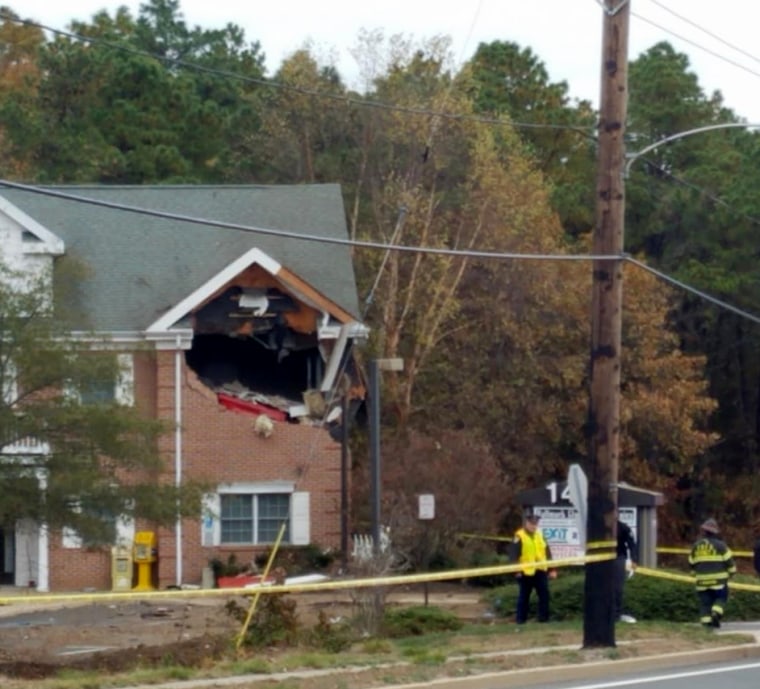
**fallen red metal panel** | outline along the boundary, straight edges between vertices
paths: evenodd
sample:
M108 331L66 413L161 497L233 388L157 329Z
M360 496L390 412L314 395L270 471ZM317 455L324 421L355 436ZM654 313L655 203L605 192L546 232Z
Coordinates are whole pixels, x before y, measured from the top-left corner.
M268 577L265 579L260 575L246 575L245 574L230 576L221 576L217 578L217 588L241 588L257 584L260 585L271 585L276 583L274 577Z
M287 413L281 410L273 408L257 402L246 400L222 393L217 393L218 401L226 408L231 410L250 414L256 416L263 414L269 417L273 420L283 422L287 420Z

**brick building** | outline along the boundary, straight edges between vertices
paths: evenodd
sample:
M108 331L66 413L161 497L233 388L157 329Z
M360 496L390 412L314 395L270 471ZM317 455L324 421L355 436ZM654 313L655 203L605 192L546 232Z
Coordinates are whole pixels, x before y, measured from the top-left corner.
M342 404L334 390L348 388L355 402L363 393L351 360L350 345L368 334L358 319L357 298L340 190L337 185L297 186L69 186L7 189L0 194L0 245L4 262L28 272L52 267L54 277L68 257L87 267L87 274L72 292L73 308L82 315L81 334L107 341L119 354L124 374L112 393L121 403L132 404L177 428L159 440L167 471L179 482L191 476L215 484L201 516L157 531L157 558L154 575L159 587L201 582L202 571L212 559L234 555L242 562L269 546L285 521L285 543L337 548L341 543L341 451L334 428ZM76 533L51 531L36 523L3 524L0 546L5 583L51 591L111 587L111 552L86 549ZM28 439L0 449L3 455L24 459L52 449ZM150 525L121 523L118 534L124 544ZM336 385L346 375L351 385Z

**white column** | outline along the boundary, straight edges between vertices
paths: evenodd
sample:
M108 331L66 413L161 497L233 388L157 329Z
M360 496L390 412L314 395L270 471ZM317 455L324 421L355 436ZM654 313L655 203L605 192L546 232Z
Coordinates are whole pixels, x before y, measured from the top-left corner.
M181 339L178 335L175 353L175 467L175 485L179 488L182 482L182 356ZM182 523L181 518L177 518L175 529L176 585L181 587L183 579Z
M49 535L48 528L46 523L41 523L39 529L37 543L37 571L36 575L37 591L45 592L49 592ZM47 471L39 467L36 471L39 486L42 494L45 495L47 484Z

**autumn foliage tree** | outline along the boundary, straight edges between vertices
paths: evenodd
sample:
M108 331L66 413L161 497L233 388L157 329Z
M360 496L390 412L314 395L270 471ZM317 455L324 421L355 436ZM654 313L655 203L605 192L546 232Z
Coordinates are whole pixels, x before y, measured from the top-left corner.
M384 446L400 449L409 438L433 464L442 455L430 448L442 438L465 449L460 456L470 471L480 471L480 460L497 464L510 511L519 490L566 475L568 463L584 461L587 411L591 268L587 260L556 260L582 252L593 215L594 142L587 135L595 117L588 103L571 103L565 83L552 83L538 55L508 41L479 46L467 65L455 65L445 36L418 43L402 36L363 32L353 52L359 63L363 90L353 93L336 69L305 47L287 57L271 82L265 78L260 44L248 42L235 24L213 31L185 25L177 0L151 0L133 17L125 8L71 24L88 42L63 35L48 41L38 30L7 18L0 29L0 151L7 176L36 181L147 183L176 182L341 183L351 238L391 247L353 249L363 318L372 328L372 342L357 357L401 357L405 372L383 378L383 424L402 439L384 438ZM631 265L626 269L623 370L621 479L664 491L670 499L665 509L681 534L721 490L741 521L752 522L755 490L733 481L732 473L755 477L759 463L756 326L686 299L674 304L672 292ZM757 211L757 138L740 137L658 151L651 166L636 168L628 184L627 249L750 307L756 291L750 241ZM689 126L730 119L718 97L704 98L678 53L660 44L631 65L631 127L641 143ZM454 510L459 499L442 472L430 472L428 491L441 494L440 510ZM664 171L689 170L706 194L686 185L661 189ZM410 504L412 489L397 481L392 498ZM711 198L717 192L729 194L730 209ZM364 471L365 457L356 452L357 471ZM490 512L482 528L492 528Z
M497 533L514 497L515 487L507 484L499 464L486 443L479 441L473 433L461 430L441 429L431 436L415 431L389 437L383 446L383 482L381 511L384 524L390 528L390 538L394 548L403 554L411 566L417 569L433 566L439 567L470 557L471 553L483 547L483 543L468 536ZM367 465L361 465L355 475L356 524L368 524L368 513L362 507L369 505ZM419 495L434 495L435 512L432 520L419 519Z

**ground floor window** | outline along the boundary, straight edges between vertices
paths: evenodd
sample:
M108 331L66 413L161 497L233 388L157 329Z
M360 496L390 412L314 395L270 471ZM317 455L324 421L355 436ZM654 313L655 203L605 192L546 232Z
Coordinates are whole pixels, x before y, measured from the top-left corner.
M273 493L275 494L221 494L220 499L221 511L220 518L221 544L249 544L272 543L276 540L283 523L287 524L281 542L290 543L290 494Z
M283 523L285 527L283 542L293 545L305 545L310 543L310 496L308 492L296 491L293 481L233 482L219 485L216 492L205 495L201 531L201 544L205 546L270 544L276 541Z

